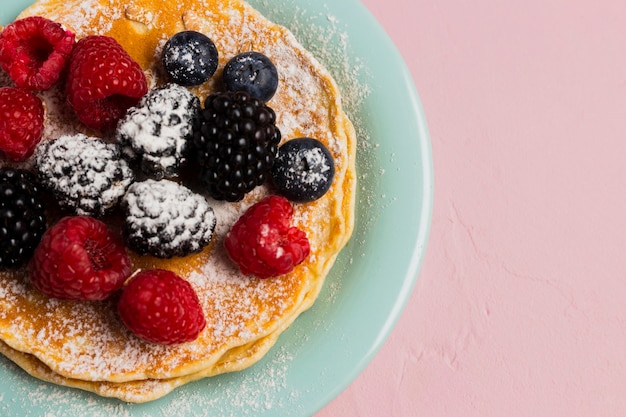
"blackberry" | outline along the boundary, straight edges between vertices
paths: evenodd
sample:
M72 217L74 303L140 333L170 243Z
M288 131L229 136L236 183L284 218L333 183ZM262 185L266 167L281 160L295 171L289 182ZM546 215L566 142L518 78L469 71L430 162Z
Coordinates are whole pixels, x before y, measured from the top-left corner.
M329 189L332 184L335 172L334 161L332 155L325 145L317 139L309 138L297 138L288 141L280 147L272 169L272 180L280 194L292 201L301 202L310 202L321 198Z
M35 155L35 164L41 183L54 194L60 206L77 214L98 217L103 215L117 204L130 184L134 181L134 175L127 162L122 158L118 145L106 143L101 139L80 134L62 136L57 139L41 143Z
M5 168L0 168L0 268L9 268L21 266L29 260L40 241L46 229L46 218L44 204L40 194L40 188L35 175L28 171L20 169Z
M208 96L194 131L194 141L198 162L201 168L200 177L206 185L208 193L215 199L233 202L241 200L245 194L264 182L269 176L282 134L275 124L276 116L273 110L262 102L243 92L224 92Z
M172 83L152 90L140 100L137 106L130 108L123 119L119 122L116 133L116 140L120 144L123 156L131 161L137 161L143 173L152 178L159 179L178 176L180 166L185 162L188 145L188 141L192 138L193 125L200 109L200 101L196 96L184 87Z
M125 238L129 247L141 255L149 254L161 258L170 258L174 256L184 256L201 251L211 240L216 224L216 218L212 209L204 197L177 183L169 180L163 180L157 181L149 179L142 182L137 182L131 185L122 201L122 205L125 215L123 230Z
M175 34L167 41L163 49L161 59L163 66L171 81L184 86L194 86L202 84L210 78L215 72L218 66L218 51L212 40L203 34L195 31L183 31Z
M232 91L243 91L260 100L267 102L273 97L277 89L279 80L277 69L273 63L267 56L255 51L248 51L235 56L225 65L222 76L224 84L227 90Z

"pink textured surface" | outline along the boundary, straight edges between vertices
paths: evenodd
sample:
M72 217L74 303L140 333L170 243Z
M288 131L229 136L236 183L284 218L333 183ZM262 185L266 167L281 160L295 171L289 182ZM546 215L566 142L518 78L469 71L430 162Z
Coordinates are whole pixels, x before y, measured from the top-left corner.
M435 171L435 202L431 235L420 278L396 328L373 361L348 389L321 411L316 417L446 416L625 416L626 408L626 196L626 2L619 0L592 1L536 0L525 2L438 0L363 0L396 44L410 68L426 112L432 141Z

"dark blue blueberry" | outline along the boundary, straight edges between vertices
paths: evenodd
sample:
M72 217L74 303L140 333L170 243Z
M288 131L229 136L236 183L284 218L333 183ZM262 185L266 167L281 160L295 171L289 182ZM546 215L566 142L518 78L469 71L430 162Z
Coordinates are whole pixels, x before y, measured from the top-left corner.
M162 60L163 66L172 81L183 86L193 86L202 84L210 78L216 71L218 64L218 52L216 46L208 37L201 33L193 31L182 31L172 36L165 44L162 54Z
M223 74L223 79L226 89L230 91L243 91L260 100L266 102L270 100L276 92L278 85L278 73L276 67L268 57L258 52L252 51L248 51L240 54L234 57L226 64Z
M317 200L325 194L331 186L335 172L334 161L332 155L325 145L316 139L308 138L299 138L291 140L280 146L272 170L272 179L275 186L282 195L292 201L299 202L309 202Z

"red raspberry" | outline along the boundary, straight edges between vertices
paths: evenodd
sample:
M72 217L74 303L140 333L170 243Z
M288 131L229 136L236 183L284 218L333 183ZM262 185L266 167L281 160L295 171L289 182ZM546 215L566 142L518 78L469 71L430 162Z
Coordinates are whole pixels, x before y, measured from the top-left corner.
M114 128L121 117L125 115L127 109L137 104L140 98L146 94L148 90L146 77L138 63L132 59L119 43L111 37L94 35L86 37L78 41L70 58L69 68L66 86L66 93L68 101L80 121L90 128L97 130L105 130Z
M168 345L187 342L195 340L206 325L204 314L197 295L193 288L188 282L171 271L156 269L143 271L134 276L124 288L118 303L118 312L122 321L135 335L149 342Z
M36 250L30 264L30 275L33 285L48 296L63 299L86 300L103 300L121 287L131 272L131 262L122 243L109 231L104 223L91 217L77 216L63 218L46 232Z
M0 66L6 71L18 87L41 91L48 89L59 80L75 44L75 36L72 32L65 30L60 24L42 17L34 16L18 20L6 26L0 34Z
M269 196L249 208L232 227L226 237L225 246L230 257L239 267L242 273L248 275L254 275L260 278L267 278L282 275L291 271L308 256L310 249L309 242L304 231L290 225L293 214L293 209L287 198L276 196Z
M41 100L29 91L24 89L12 87L2 87L0 91L0 152L4 153L7 158L14 161L22 161L31 156L41 139L44 127L44 109Z

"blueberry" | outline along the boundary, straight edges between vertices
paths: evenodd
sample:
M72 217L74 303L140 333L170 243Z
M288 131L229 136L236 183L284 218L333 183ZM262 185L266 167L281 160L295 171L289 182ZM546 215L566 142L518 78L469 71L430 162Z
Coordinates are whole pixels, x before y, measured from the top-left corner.
M223 80L227 90L232 91L245 91L253 97L265 102L269 101L276 92L278 85L278 73L276 67L268 57L258 52L252 51L248 51L235 56L226 64L223 74Z
M335 172L334 161L332 155L325 145L315 138L298 138L288 141L280 147L272 168L272 179L275 186L282 195L292 201L299 202L309 202L317 200L325 194L331 186Z
M210 78L216 71L218 64L218 52L216 46L208 37L201 33L194 31L182 31L174 35L166 42L162 54L162 64L170 78L174 82L183 86L193 86L202 84Z

